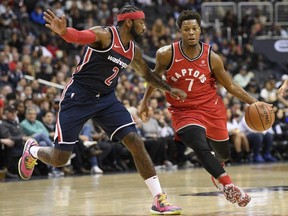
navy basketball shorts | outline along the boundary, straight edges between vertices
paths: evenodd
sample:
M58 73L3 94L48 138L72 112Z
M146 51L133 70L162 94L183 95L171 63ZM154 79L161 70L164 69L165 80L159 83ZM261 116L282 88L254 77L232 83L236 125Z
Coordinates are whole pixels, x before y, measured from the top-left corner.
M93 94L87 90L75 83L67 85L62 95L62 99L60 102L58 116L56 124L55 143L55 147L58 149L72 151L84 124L91 118L96 121L99 126L103 129L112 141L121 141L129 132L136 132L135 123L131 115L123 105L117 98L114 91L105 95L101 95L101 93Z

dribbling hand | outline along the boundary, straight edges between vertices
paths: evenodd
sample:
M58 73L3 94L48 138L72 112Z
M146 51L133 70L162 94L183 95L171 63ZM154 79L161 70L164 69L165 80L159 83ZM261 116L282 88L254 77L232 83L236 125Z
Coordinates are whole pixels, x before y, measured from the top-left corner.
M65 15L62 15L59 19L51 10L47 9L48 10L44 12L44 17L43 17L46 22L45 26L52 30L54 32L60 35L62 35L66 33L66 20Z

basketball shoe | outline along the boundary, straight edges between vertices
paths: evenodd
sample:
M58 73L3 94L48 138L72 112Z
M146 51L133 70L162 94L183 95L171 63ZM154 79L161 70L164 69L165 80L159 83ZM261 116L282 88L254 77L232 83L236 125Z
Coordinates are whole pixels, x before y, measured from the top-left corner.
M33 139L28 139L25 144L23 151L22 157L19 159L18 166L18 171L21 178L25 180L29 180L32 175L35 165L37 165L37 159L32 156L29 151L30 147L38 145L38 143Z
M151 208L150 213L153 215L181 215L182 213L182 209L179 207L175 206L171 204L167 201L167 195L163 193L160 193L155 196L153 204Z
M240 188L237 186L231 183L224 186L223 191L224 195L229 202L233 203L237 203L240 207L244 207L250 202L251 198L251 197Z

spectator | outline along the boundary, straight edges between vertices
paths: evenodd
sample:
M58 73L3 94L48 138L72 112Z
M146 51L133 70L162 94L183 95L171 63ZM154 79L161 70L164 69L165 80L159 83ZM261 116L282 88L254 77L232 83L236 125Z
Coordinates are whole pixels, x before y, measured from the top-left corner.
M112 147L111 143L105 142L102 141L104 140L106 136L104 132L102 131L98 134L95 129L91 119L84 124L84 125L80 133L79 137L83 143L86 147L88 152L89 152L89 160L90 164L91 174L101 174L104 172L103 171L99 166L105 158L110 152Z
M245 89L250 95L259 100L260 100L260 89L259 85L256 81L255 79L251 79L251 80L248 84Z
M45 20L43 19L44 13L43 15L44 10L43 12L43 7L40 5L36 5L34 10L31 12L30 17L33 22L40 25L44 25L45 24Z
M152 26L152 32L151 30L152 37L154 37L158 38L158 41L161 37L165 36L166 32L166 28L161 18L159 18L155 20Z
M55 114L48 110L44 111L43 112L41 118L41 120L43 124L47 130L49 134L49 138L51 139L52 142L54 140L56 125L55 118Z
M0 170L4 171L6 179L7 178L18 178L18 175L12 174L10 171L11 167L11 163L13 159L14 155L14 150L15 142L10 138L10 134L8 130L5 126L1 120L0 122Z
M231 109L228 108L227 111L227 127L229 135L229 138L231 142L234 146L233 146L235 151L235 155L233 159L235 159L233 161L238 163L241 162L247 162L249 161L250 149L249 143L247 138L245 134L239 130L238 118L234 118L234 117L232 114Z
M53 144L49 137L49 133L41 121L37 120L37 114L36 109L32 107L29 107L26 109L25 118L20 124L23 129L25 134L28 136L32 137L38 141L41 146L53 146Z
M233 78L234 81L242 87L245 88L248 84L250 81L255 75L253 72L247 70L247 66L246 65L242 65L240 69L239 73L236 74Z
M263 98L263 102L264 101L271 104L275 104L277 101L277 90L275 89L275 85L274 81L273 81L269 79L268 81L267 79L264 85L264 87L260 92L260 97Z
M167 148L168 150L168 143L165 137L161 137L161 129L162 129L157 120L154 116L155 114L154 110L150 106L149 109L149 117L147 121L148 122L141 122L142 126L143 136L145 139L145 146L147 150L150 155L152 160L156 166L160 166L164 165L167 169L172 169L173 165L171 161L170 160L169 162ZM173 143L172 135L170 138Z
M242 117L239 126L240 131L244 133L247 137L252 149L253 153L253 161L257 163L270 162L276 162L277 160L276 158L271 155L272 145L273 147L274 134L273 130L271 128L263 132L257 132L250 129L247 125L244 117Z

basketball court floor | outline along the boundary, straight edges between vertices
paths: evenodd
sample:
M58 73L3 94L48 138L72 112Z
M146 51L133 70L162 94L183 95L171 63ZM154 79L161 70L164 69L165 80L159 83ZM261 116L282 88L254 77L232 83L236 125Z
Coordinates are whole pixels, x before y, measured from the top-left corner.
M152 200L150 193L144 182L137 173L126 173L124 174L108 174L91 176L68 177L49 179L32 179L28 181L0 182L0 216L18 216L22 215L29 216L121 216L148 216ZM158 172L162 187L167 194L170 202L182 207L184 211L182 215L189 216L213 216L217 215L234 216L288 216L288 163L276 163L272 164L247 165L226 167L227 172L231 175L234 182L251 194L252 200L245 208L239 207L235 204L230 204L224 197L224 195L213 186L210 180L210 175L202 168L191 168L183 170Z

